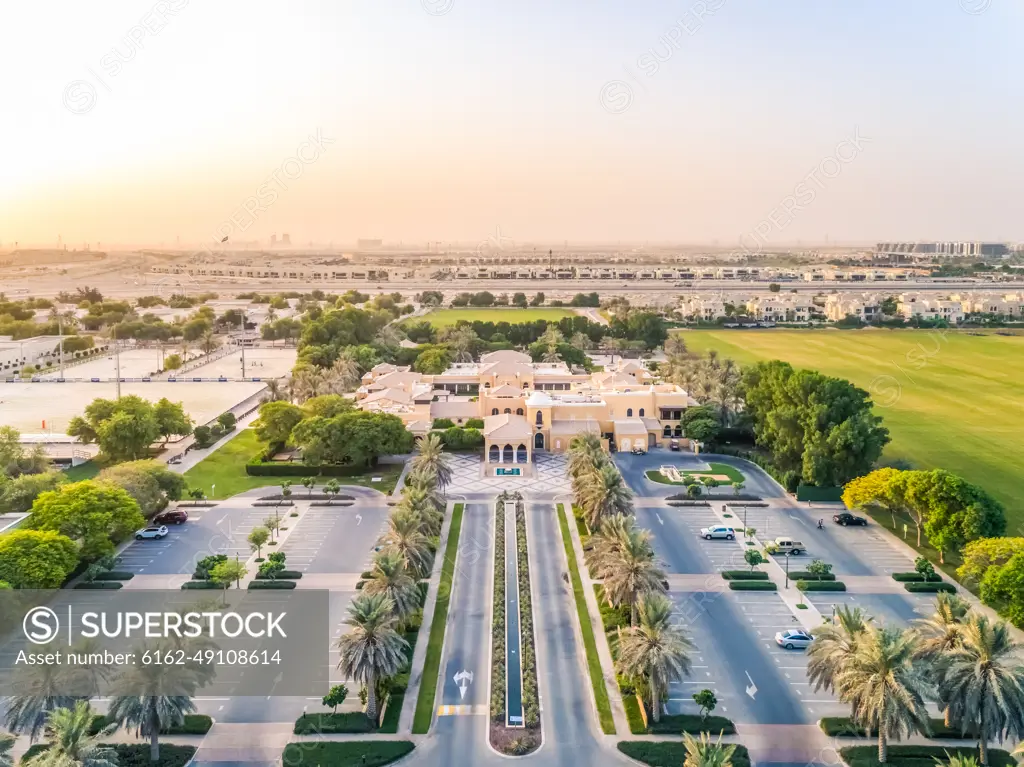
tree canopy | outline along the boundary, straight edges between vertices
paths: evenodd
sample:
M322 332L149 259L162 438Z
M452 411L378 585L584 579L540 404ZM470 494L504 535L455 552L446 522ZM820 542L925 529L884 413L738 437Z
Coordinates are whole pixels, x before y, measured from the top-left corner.
M84 443L97 443L105 456L116 462L139 459L145 457L149 447L161 437L165 439L174 435L184 436L192 432L192 421L184 412L180 403L171 403L165 397L155 405L136 395L126 395L116 400L98 398L86 407L84 415L72 418L67 429L69 435L78 437Z
M72 539L53 531L45 530L20 529L0 536L0 579L16 588L31 589L47 589L58 588L78 564L78 551Z
M355 411L328 418L316 416L301 421L292 431L292 441L302 449L304 462L310 465L329 464L372 464L380 454L407 453L412 447L413 437L399 417L389 414Z

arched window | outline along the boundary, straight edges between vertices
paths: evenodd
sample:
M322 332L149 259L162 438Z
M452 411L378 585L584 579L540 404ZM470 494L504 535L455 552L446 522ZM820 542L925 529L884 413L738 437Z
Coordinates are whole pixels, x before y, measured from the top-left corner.
M514 463L514 451L513 447L509 444L504 446L503 450L502 459L502 463Z
M638 412L639 417L643 418L645 416L645 412L644 408L640 408Z
M631 417L633 416L633 412L632 408L628 408L626 412L627 417Z
M518 463L527 463L527 448L525 444L520 444L517 449L516 455Z
M499 414L499 410L497 408L493 408L491 414L492 415L497 415Z
M493 463L498 463L500 460L500 448L496 445L491 445L489 451L489 461Z
M535 435L534 446L535 449L544 449L544 434L539 432Z
M666 437L671 437L672 433L672 427L668 425L665 425L663 431L663 436Z
M536 417L535 421L537 426L542 426L543 424L543 414L540 410L536 413Z
M524 411L523 408L517 408L516 413L517 415L522 416L524 415Z
M504 414L511 414L511 412L512 412L510 408L505 408L504 410Z
M681 437L682 435L682 427L678 425L675 428L675 436L677 437Z

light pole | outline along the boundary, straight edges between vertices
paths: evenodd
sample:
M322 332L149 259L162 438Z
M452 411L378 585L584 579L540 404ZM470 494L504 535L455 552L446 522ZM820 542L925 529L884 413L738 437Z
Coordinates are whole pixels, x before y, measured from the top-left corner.
M786 577L785 584L785 588L788 589L789 581L789 569L790 553L787 551L785 555L786 568L785 573Z
M120 348L119 341L114 339L115 356L116 382L116 395L117 399L121 399L121 383L120 360Z
M245 377L245 351L246 329L246 313L244 309L242 310L241 341L241 376L243 380Z

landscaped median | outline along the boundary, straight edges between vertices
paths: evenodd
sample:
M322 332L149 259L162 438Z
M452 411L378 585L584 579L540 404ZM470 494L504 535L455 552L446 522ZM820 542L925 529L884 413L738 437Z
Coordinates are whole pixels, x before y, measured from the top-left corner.
M424 734L428 732L433 716L438 681L455 565L464 510L464 504L458 502L453 508L438 590L430 631L412 729L413 734Z
M937 593L942 592L955 593L956 589L953 585L943 580L941 576L933 572L927 574L919 572L897 572L892 574L893 580L902 583L905 590L911 593Z
M838 737L873 737L876 733L869 733L863 728L853 723L850 717L828 717L820 719L818 725L826 735ZM977 740L976 735L962 733L959 727L947 726L942 718L930 718L929 723L930 733L924 737L935 739L959 739L973 741Z
M617 745L618 750L628 757L652 767L678 767L686 762L687 754L683 742L647 741L619 741ZM735 744L735 749L730 760L732 767L752 767L748 751L744 746Z
M887 764L891 767L934 767L938 764L948 764L952 756L979 758L978 748L952 748L945 746L911 745L890 745L887 749ZM848 767L878 767L878 747L874 745L844 747L839 750L839 755ZM988 767L1016 767L1016 762L1007 751L999 749L988 749Z
M414 742L401 740L391 741L313 741L289 743L285 748L282 755L282 763L287 767L377 767L391 763L408 755L415 747Z
M587 664L601 727L604 734L615 734L616 730L607 689L604 680L593 627L586 601L577 561L563 504L557 504L558 519L569 568L570 577L587 660Z

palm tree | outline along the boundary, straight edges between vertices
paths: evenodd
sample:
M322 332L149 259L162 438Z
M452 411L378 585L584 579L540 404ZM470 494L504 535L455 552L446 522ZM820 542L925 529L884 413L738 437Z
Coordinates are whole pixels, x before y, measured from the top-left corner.
M579 500L590 529L595 529L603 517L617 514L630 514L632 510L632 493L619 471L613 464L607 464L587 475Z
M452 480L452 473L449 458L443 451L443 442L438 434L430 434L420 441L417 452L410 461L410 469L414 471L420 470L428 472L434 475L437 483L443 491Z
M963 754L958 752L953 754L946 751L946 760L943 767L980 767L977 758L972 754ZM1021 747L1013 753L1016 755L1021 751ZM937 765L944 764L936 759Z
M603 579L604 591L614 605L629 604L631 612L631 626L637 626L637 606L639 601L645 594L663 591L664 571L657 566L651 540L653 535L643 528L630 531L621 537L618 543L616 554L601 562L600 575Z
M219 346L219 342L212 330L206 330L200 340L200 344L205 354L210 355Z
M917 621L921 635L919 650L922 658L934 662L940 661L947 652L962 647L963 624L970 613L970 604L956 594L940 593L936 601L936 610L931 617ZM949 706L943 705L946 727L952 725ZM939 693L941 698L943 690L940 686Z
M8 733L0 733L0 767L14 767L14 761L11 752L16 741L16 736Z
M635 516L614 515L604 519L591 538L592 548L586 555L591 569L597 574L603 571L607 564L619 558L622 541L632 534L635 526Z
M196 710L192 700L196 687L195 678L190 668L160 663L130 667L115 683L115 692L110 704L109 717L123 727L134 729L137 735L150 738L150 760L156 763L159 759L159 731L183 724L185 715ZM116 694L122 691L136 694Z
M690 652L694 647L681 628L671 624L672 604L668 598L658 592L642 596L638 606L639 621L637 625L624 634L620 642L618 663L620 673L626 676L645 679L649 687L651 711L655 722L660 721L661 695L671 682L679 680L691 670Z
M409 643L395 630L396 620L393 601L385 595L380 593L374 595L364 594L355 598L349 608L349 616L344 623L353 629L339 638L337 645L340 654L338 668L347 679L353 679L363 684L367 691L367 717L377 725L377 707L376 684L378 680L394 676L403 666Z
M188 360L188 353L191 347L191 341L183 337L180 342L179 349L180 347L182 360L184 362Z
M292 398L300 404L311 398L327 393L328 381L322 369L315 367L302 369L293 376L291 383Z
M735 745L721 743L721 733L717 741L712 741L709 733L703 731L698 739L689 733L683 733L683 740L686 753L683 764L684 767L732 767L732 758L736 749Z
M431 559L431 552L429 540L421 531L422 522L416 514L397 509L389 516L387 531L384 536L385 544L382 550L387 553L398 553L412 576L418 578L422 577L428 572Z
M403 493L402 499L393 512L412 514L419 518L421 532L428 537L439 535L443 522L442 506L436 503L437 497L434 492L414 486L407 486Z
M72 707L81 697L67 695L67 673L64 667L47 664L21 668L17 673L13 687L19 694L4 697L2 701L4 712L4 726L15 734L28 734L31 740L35 741L46 722L49 713L58 709Z
M1024 669L1017 665L1015 657L1021 646L1013 640L1008 624L981 615L970 615L961 632L961 646L948 650L936 663L936 674L941 700L947 704L952 721L958 722L963 733L977 734L979 746L979 760L983 766L987 764L987 744L989 740L1024 739Z
M24 767L118 767L117 754L113 748L99 744L99 738L108 736L113 728L109 727L94 736L90 736L89 732L94 714L86 701L77 701L72 708L59 708L48 713L46 720L47 748L28 760L23 760Z
M330 368L329 377L332 383L331 392L340 394L353 391L359 386L361 378L360 368L354 356L346 349L339 355Z
M600 463L607 459L599 436L591 433L580 434L573 438L568 450L567 472L571 479L593 470Z
M807 676L815 691L823 689L831 692L835 690L837 675L854 654L857 642L866 629L871 619L861 609L842 606L836 611L836 623L824 626L816 632L808 651Z
M869 624L857 639L853 655L842 667L836 676L835 685L840 701L851 704L853 721L868 730L878 732L878 761L884 764L887 760L888 738L900 739L916 731L927 733L930 727L924 698L929 689L924 664L920 661L917 636L914 630L878 627Z
M408 619L419 607L419 592L416 581L409 575L403 559L400 554L380 552L375 555L370 577L364 586L364 594L384 594L393 602L395 615L400 625L405 625Z
M274 402L284 400L286 397L280 380L272 378L266 381L266 390L262 398L262 402Z

